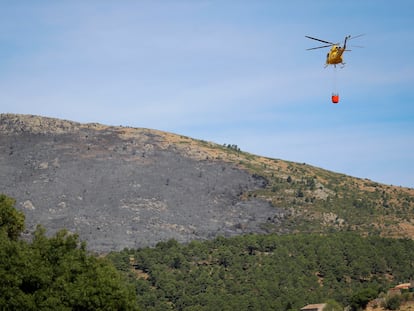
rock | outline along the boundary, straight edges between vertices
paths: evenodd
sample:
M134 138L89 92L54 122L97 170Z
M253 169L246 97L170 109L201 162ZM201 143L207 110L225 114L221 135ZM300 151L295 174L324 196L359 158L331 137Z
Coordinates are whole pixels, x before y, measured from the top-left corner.
M22 203L23 208L30 210L35 210L35 208L30 200L27 200Z

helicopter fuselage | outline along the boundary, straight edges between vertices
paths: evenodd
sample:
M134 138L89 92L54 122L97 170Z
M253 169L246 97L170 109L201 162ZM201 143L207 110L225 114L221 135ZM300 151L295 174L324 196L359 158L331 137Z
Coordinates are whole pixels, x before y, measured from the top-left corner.
M343 48L337 45L333 45L327 55L326 64L327 67L329 65L344 64L343 62L342 55L345 50L345 48Z

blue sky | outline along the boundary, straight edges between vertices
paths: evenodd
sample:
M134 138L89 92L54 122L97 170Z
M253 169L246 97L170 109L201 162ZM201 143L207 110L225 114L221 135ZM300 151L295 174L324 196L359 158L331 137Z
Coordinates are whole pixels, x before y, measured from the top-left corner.
M334 171L389 184L414 187L414 35L413 2L396 0L302 1L159 0L145 1L108 0L14 1L0 0L0 112L33 114L79 121L158 129L222 144L235 144L245 151L274 158L306 163ZM305 51L319 43L308 39L307 35L339 43L349 35L366 34L349 43L361 46L344 55L346 65L344 69L323 68L327 49ZM331 91L339 92L340 102L337 106L331 103Z

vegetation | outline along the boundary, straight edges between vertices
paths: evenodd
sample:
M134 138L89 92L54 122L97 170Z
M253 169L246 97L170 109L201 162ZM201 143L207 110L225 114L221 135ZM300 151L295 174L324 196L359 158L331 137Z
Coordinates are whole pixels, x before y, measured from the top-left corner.
M16 240L24 229L24 223L25 219L24 214L19 212L14 208L15 200L4 195L0 193L0 227L7 237L12 240Z
M28 243L17 238L24 229L24 215L14 208L14 200L0 194L0 310L137 310L133 289L126 282L110 262L105 259L95 257L87 254L86 245L79 242L78 236L63 230L51 238L45 237L45 229L39 225L34 233L32 242Z
M211 241L194 241L186 245L181 245L173 240L160 243L154 248L149 248L112 253L109 257L119 269L128 273L139 294L138 299L140 306L146 310L297 310L309 303L327 302L331 311L349 305L354 311L364 307L369 301L388 289L393 284L410 279L414 272L414 241L403 239L394 240L376 237L364 237L351 233L335 233L327 235L248 235L227 239L221 238ZM136 269L130 270L131 263Z
M35 231L31 242L22 241L19 236L24 229L24 215L15 209L13 199L0 194L0 309L48 310L54 309L69 310L244 310L296 310L309 303L326 302L328 310L341 310L343 306L350 306L352 310L359 310L393 284L409 280L414 274L414 241L407 239L390 239L371 236L364 237L348 232L326 234L268 235L247 235L227 239L222 237L209 241L194 241L184 246L173 240L158 243L155 247L111 253L103 259L87 253L85 244L79 241L78 236L63 229L50 238L45 235L45 229L39 225ZM383 305L394 310L401 304L402 298L387 297Z
M382 184L366 179L357 178L329 171L306 164L257 156L243 151L235 144L229 144L219 145L203 141L192 140L188 137L187 141L191 142L193 151L198 150L197 155L204 155L206 159L230 162L248 171L254 176L260 176L266 179L268 185L263 189L248 192L243 194L243 198L255 197L269 201L275 207L286 210L284 222L284 226L280 226L280 221L270 221L263 226L268 232L281 233L291 232L314 233L326 233L336 231L349 231L358 232L365 235L379 235L387 237L407 237L414 238L414 222L411 217L414 212L414 189ZM174 144L174 139L169 137L171 144Z
M414 190L380 184L327 171L303 164L259 157L243 152L235 145L216 146L206 142L200 142L205 157L222 161L230 161L266 180L266 188L241 194L243 200L253 196L271 202L273 206L287 210L281 226L278 218L263 225L269 235L247 235L229 239L221 238L211 241L195 241L183 246L172 240L160 243L156 247L112 253L106 259L98 258L87 253L85 244L80 243L78 236L63 230L48 239L42 226L37 228L30 243L22 241L19 237L24 228L24 215L14 209L14 200L0 194L0 309L62 309L103 310L107 309L180 310L297 310L308 303L327 302L327 310L339 310L348 305L354 310L360 310L372 299L395 283L406 281L414 276L414 241L407 239L386 239L378 236L405 237L414 238L414 224L410 218L414 210ZM383 305L396 310L401 302L400 298L387 297ZM116 268L129 278L124 280ZM279 233L291 233L280 237ZM413 231L403 231L406 227Z
M396 310L400 307L401 303L401 297L396 295L390 297L385 300L384 307L390 310Z
M218 145L171 134L156 133L164 136L163 149L169 144L187 156L200 160L227 161L251 173L252 178L265 178L265 188L241 194L241 199L260 198L285 211L283 219L271 219L263 226L269 235L247 235L227 239L221 237L211 241L194 241L184 246L172 240L159 243L155 247L111 253L105 258L94 256L87 252L85 244L80 242L78 236L63 230L48 238L44 228L38 225L30 243L19 238L24 229L24 215L14 208L15 200L0 194L0 309L5 310L182 310L297 310L309 303L327 302L327 310L342 310L345 305L354 310L362 310L372 298L384 297L381 305L392 310L397 309L406 300L414 295L388 296L384 293L391 286L414 277L414 241L403 237L414 238L414 189L384 185L365 179L359 179L317 168L310 165L260 157L244 152L235 144Z

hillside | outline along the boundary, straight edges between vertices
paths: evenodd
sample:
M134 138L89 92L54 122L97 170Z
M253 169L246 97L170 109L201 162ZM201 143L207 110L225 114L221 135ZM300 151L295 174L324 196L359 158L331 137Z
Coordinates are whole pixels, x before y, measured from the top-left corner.
M28 230L32 231L36 224L41 223L52 233L63 227L73 232L79 232L81 239L86 240L90 249L101 252L146 246L172 238L182 243L197 239L205 240L219 235L230 236L253 232L320 232L344 230L394 237L414 237L414 223L411 218L414 207L414 189L391 186L332 172L305 164L261 157L243 152L233 145L225 146L155 130L124 127L112 127L99 124L86 124L37 116L1 114L0 119L0 185L1 192L17 199L17 207L25 213Z

